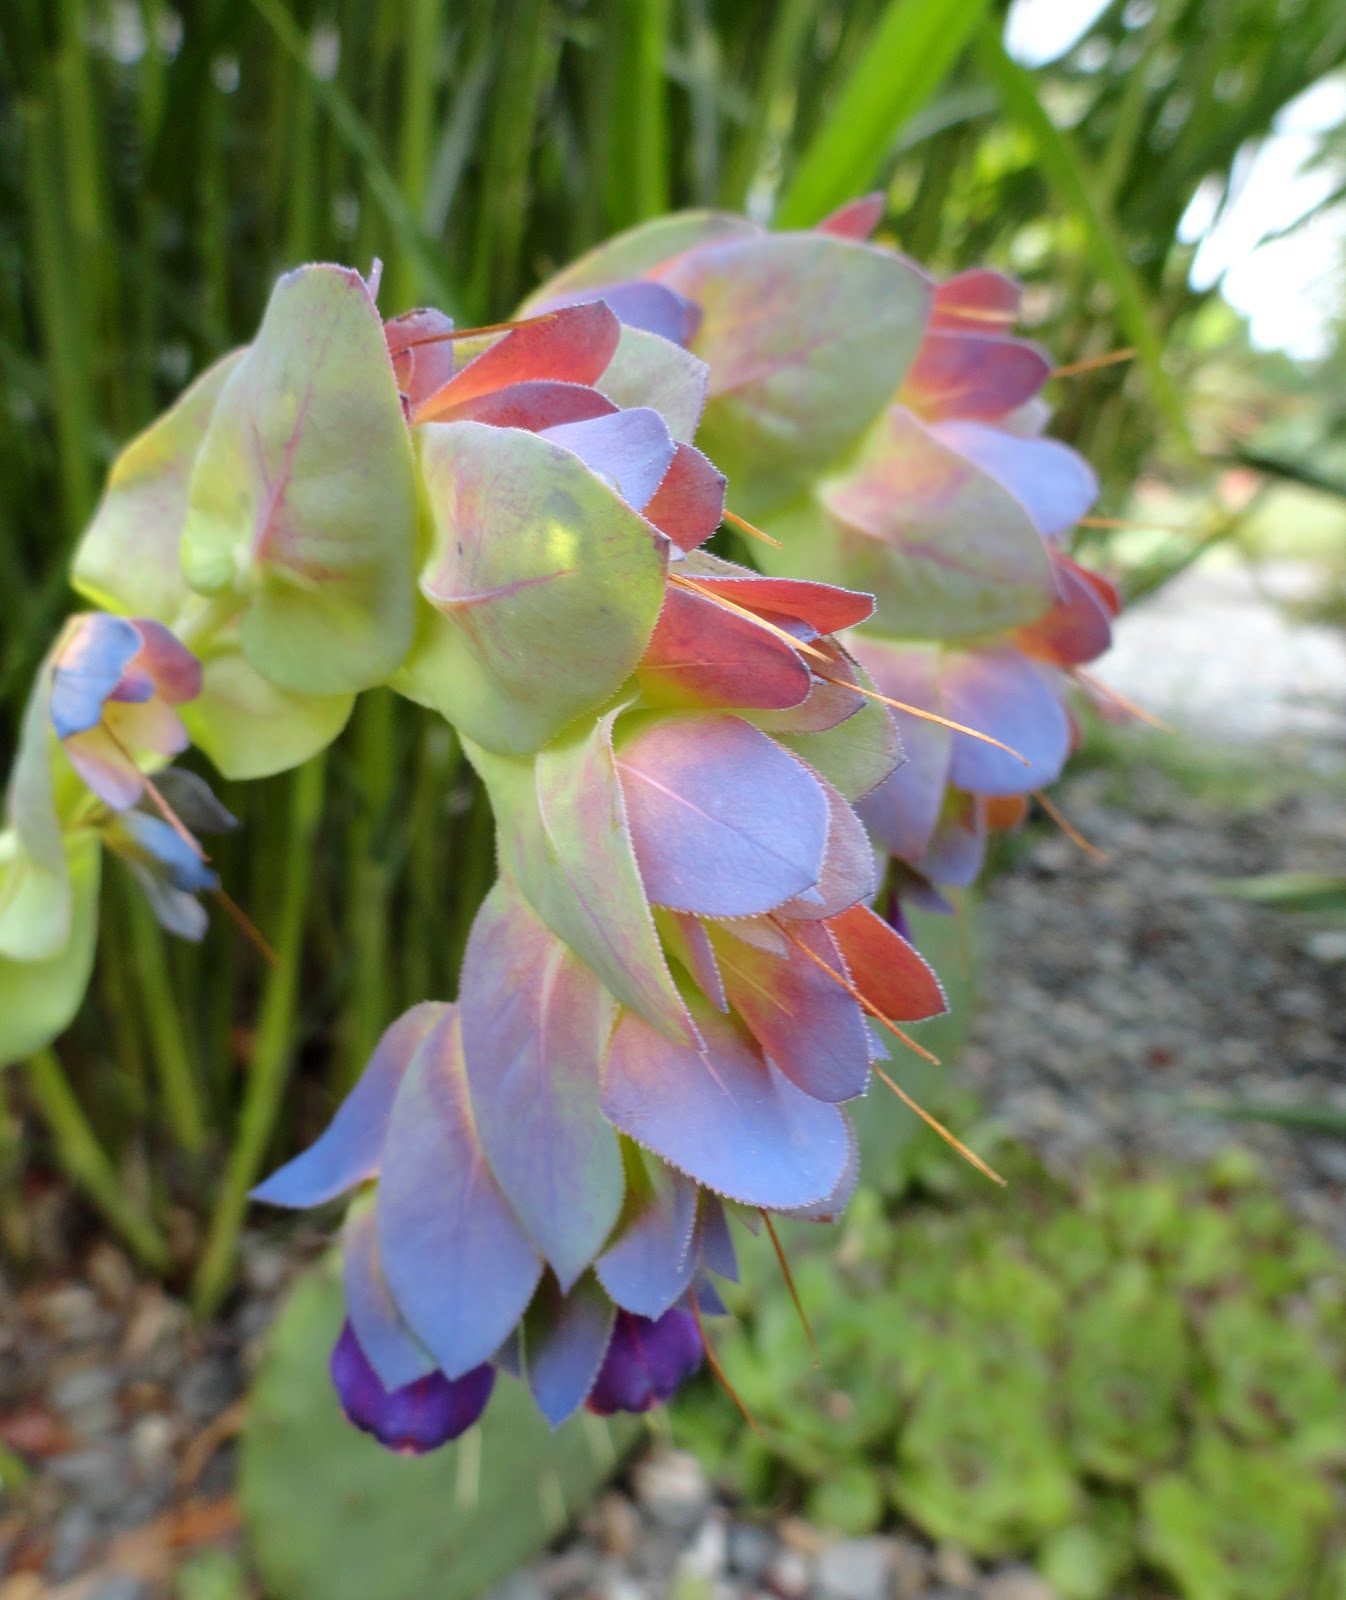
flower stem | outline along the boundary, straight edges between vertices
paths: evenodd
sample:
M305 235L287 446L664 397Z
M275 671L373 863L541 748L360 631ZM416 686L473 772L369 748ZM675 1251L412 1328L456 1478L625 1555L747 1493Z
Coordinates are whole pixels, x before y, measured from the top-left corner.
M46 1123L53 1139L56 1158L63 1171L88 1194L91 1200L143 1264L158 1272L168 1264L168 1248L152 1222L129 1201L122 1179L97 1140L71 1088L57 1055L48 1047L30 1057L27 1064L29 1089L33 1104Z
M193 1287L193 1301L199 1316L208 1316L217 1309L231 1283L235 1254L249 1196L272 1138L293 1053L295 1012L314 861L314 839L322 811L326 758L320 755L298 771L293 782L286 854L286 875L274 945L276 960L263 995L242 1111Z
M168 1124L180 1148L189 1155L199 1155L207 1141L207 1126L194 1063L171 982L162 933L146 901L140 895L130 895L129 899L135 965Z

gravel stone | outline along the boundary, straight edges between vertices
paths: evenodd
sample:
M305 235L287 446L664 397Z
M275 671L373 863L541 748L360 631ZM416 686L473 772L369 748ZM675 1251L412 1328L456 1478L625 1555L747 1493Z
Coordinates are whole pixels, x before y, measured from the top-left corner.
M776 1541L768 1530L756 1524L746 1523L733 1523L728 1529L728 1561L731 1571L747 1582L756 1582L767 1569L776 1547Z
M817 1593L824 1600L886 1600L889 1591L893 1560L891 1541L878 1537L867 1537L834 1544L825 1549L818 1558L815 1577Z
M637 1499L648 1516L663 1527L680 1531L688 1530L697 1525L709 1502L710 1488L704 1471L695 1457L685 1452L660 1450L641 1461L633 1471L633 1485Z
M1057 1592L1030 1568L1020 1565L1015 1565L992 1573L981 1581L978 1592L982 1600L1058 1600Z

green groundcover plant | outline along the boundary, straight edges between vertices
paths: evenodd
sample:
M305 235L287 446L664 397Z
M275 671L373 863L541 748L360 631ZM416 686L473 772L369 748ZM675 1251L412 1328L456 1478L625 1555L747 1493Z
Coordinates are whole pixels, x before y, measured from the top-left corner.
M796 1264L795 1282L818 1345L818 1361L769 1250L746 1254L743 1285L728 1297L739 1320L719 1347L720 1363L762 1431L742 1426L704 1384L686 1392L673 1413L675 1437L699 1451L753 1505L795 1497L815 1521L857 1535L900 1514L937 1540L955 1541L983 1557L1028 1556L1067 1600L1168 1592L1193 1600L1335 1600L1346 1591L1346 1263L1267 1189L1248 1157L1231 1152L1202 1171L1183 1175L1098 1168L1068 1184L1018 1158L1010 1199L972 1196L941 1160L922 1198L895 1209L871 1189L856 1194L830 1260L811 1254Z

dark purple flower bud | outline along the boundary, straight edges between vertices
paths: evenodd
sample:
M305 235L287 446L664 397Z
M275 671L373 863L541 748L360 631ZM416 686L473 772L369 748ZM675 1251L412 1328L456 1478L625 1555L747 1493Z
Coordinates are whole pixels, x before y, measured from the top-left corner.
M492 1391L495 1374L493 1366L486 1362L453 1381L437 1371L390 1392L384 1388L359 1344L350 1323L346 1322L331 1355L330 1373L345 1415L352 1424L373 1436L387 1448L403 1455L418 1455L434 1449L464 1433L482 1415Z
M701 1337L692 1314L674 1306L656 1321L620 1309L605 1359L586 1403L591 1411L604 1415L619 1411L641 1413L668 1400L684 1380L699 1368L703 1353Z

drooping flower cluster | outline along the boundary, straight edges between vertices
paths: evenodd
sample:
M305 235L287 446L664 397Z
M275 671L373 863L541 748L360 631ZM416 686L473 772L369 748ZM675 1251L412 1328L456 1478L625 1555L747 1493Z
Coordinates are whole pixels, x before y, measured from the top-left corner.
M553 1424L580 1408L642 1410L667 1398L701 1359L700 1316L722 1309L714 1280L736 1274L731 1219L835 1216L856 1182L856 1145L844 1105L864 1093L892 1035L945 1007L935 974L873 905L883 886L882 852L901 859L903 893L967 880L995 806L1055 778L1072 737L1058 673L1105 646L1111 591L1069 560L1060 538L1094 497L1087 467L1035 431L1046 358L1005 331L1018 294L997 274L971 272L938 287L896 253L867 243L876 208L865 201L811 233L774 235L711 213L671 218L624 236L560 275L513 324L461 333L435 310L380 320L369 283L339 267L306 267L280 280L254 344L220 362L122 456L75 560L75 585L104 611L74 621L38 681L0 845L0 977L31 1004L0 1038L0 1055L35 1047L70 1019L87 977L99 844L125 856L169 928L200 935L199 890L216 886L195 834L230 822L198 778L160 766L191 739L231 778L297 766L336 737L360 691L384 683L452 722L494 806L500 876L472 925L456 1003L426 1001L392 1023L325 1135L256 1191L274 1205L310 1207L356 1191L341 1241L348 1322L332 1355L332 1376L350 1419L396 1449L426 1450L474 1422L502 1371L524 1381ZM769 525L763 575L703 549L728 515Z
M757 556L769 570L847 585L875 595L875 616L848 645L892 707L905 759L859 806L867 827L896 863L891 888L928 906L948 908L940 888L969 886L982 867L988 827L1013 826L1025 816L1027 797L1055 780L1079 735L1066 697L1076 669L1105 652L1119 599L1110 582L1071 559L1067 536L1097 499L1097 479L1081 456L1042 434L1051 412L1039 393L1054 369L1041 348L1012 334L1021 301L1019 286L999 272L973 268L939 284L907 262L906 294L923 305L907 324L916 339L897 381L885 387L875 359L857 363L838 429L791 441L798 392L789 377L814 361L803 353L815 326L797 307L819 300L820 263L841 261L836 240L862 250L882 215L880 197L867 197L835 214L810 235L771 235L732 216L704 212L649 224L598 248L537 293L529 307L561 305L630 289L627 274L677 292L699 311L687 342L712 368L707 430L735 435L734 493L779 539ZM871 297L840 298L875 266L851 254L826 301L830 313L881 339L885 317Z

